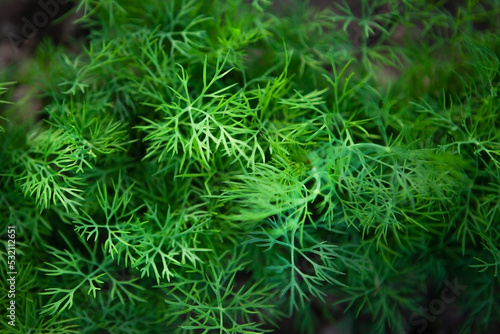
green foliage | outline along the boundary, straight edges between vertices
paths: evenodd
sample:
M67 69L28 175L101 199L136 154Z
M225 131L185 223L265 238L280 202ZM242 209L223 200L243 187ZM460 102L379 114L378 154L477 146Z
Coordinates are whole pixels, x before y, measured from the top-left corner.
M187 266L190 273L189 279L170 283L163 283L159 286L168 290L166 302L168 306L164 311L166 316L172 318L172 323L179 323L177 332L192 332L204 328L205 332L212 331L228 333L258 333L269 332L270 330L261 329L264 320L270 316L278 317L281 312L277 311L273 302L273 291L276 286L267 285L262 281L252 282L252 286L246 287L236 280L237 274L245 269L248 262L245 258L245 251L235 246L233 250L228 250L221 254L210 257L205 266L193 267ZM184 321L179 322L183 317Z
M468 1L453 10L437 1L362 1L357 11L346 2L322 11L304 1L294 1L286 9L271 1L148 1L80 0L77 5L85 14L77 21L88 30L88 38L78 55L44 40L26 65L9 69L2 75L0 117L0 226L4 237L8 226L16 226L16 327L3 322L1 330L16 333L271 333L292 317L296 333L317 333L322 323L345 324L352 331L380 333L420 331L415 322L455 277L465 288L446 309L458 310L462 331L494 332L500 317L498 294L500 283L500 104L498 100L500 39L499 1ZM29 105L29 97L44 103L35 120L18 117ZM7 238L1 237L2 288L7 280ZM29 84L35 93L23 99L15 98L14 89ZM445 328L444 317L438 314L429 326ZM8 305L7 293L1 293L1 305Z

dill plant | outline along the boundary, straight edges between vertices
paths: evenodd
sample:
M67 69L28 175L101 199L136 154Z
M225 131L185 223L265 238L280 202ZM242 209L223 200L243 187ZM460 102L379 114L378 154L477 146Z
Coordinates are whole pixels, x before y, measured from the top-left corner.
M500 194L499 71L498 54L500 50L498 1L468 1L450 14L442 5L423 2L362 1L359 16L346 4L320 11L302 1L277 11L270 1L118 1L82 0L75 6L85 12L79 23L89 31L87 42L78 55L45 40L28 65L2 73L3 98L0 140L0 215L2 231L15 224L17 231L16 327L2 321L2 331L17 333L257 333L276 331L286 318L293 318L296 333L315 333L323 322L348 324L347 329L377 333L422 331L410 321L444 288L445 280L456 278L467 288L452 305L461 315L461 331L498 329L500 274ZM26 100L11 102L14 86L27 83L35 88L34 98L44 102L39 121L20 122L16 114L29 107ZM389 69L401 74L388 82L380 74ZM425 326L431 329L448 325L438 318ZM402 42L393 38L397 31L407 32ZM6 247L0 250L6 269ZM1 304L7 305L6 293L1 293ZM6 270L2 270L2 286L6 281Z

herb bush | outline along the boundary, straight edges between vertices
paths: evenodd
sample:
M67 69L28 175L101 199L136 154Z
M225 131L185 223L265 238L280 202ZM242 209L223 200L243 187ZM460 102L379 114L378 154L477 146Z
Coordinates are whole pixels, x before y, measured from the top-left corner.
M78 22L89 32L83 50L76 54L45 40L28 63L3 71L0 147L0 215L2 236L10 225L16 226L16 318L14 328L3 317L3 333L258 333L278 331L290 319L294 333L316 333L323 323L332 323L345 332L385 333L426 332L454 325L464 332L496 332L500 315L500 213L499 26L499 1L467 1L452 9L422 1L362 1L359 14L345 4L320 11L302 0L280 7L268 1L81 0L77 5L85 14ZM44 102L36 117L20 120L30 106L29 97L13 102L14 86L28 84L33 90L31 97ZM2 237L2 287L7 279L7 238ZM0 305L8 305L7 294L2 292Z

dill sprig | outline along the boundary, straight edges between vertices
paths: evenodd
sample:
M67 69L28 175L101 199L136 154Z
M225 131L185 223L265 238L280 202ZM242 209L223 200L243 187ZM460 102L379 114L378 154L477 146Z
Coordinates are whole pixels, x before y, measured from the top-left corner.
M346 330L382 333L420 331L423 318L427 327L447 327L439 313L427 319L423 311L455 279L467 288L453 301L463 331L488 331L498 326L500 271L500 132L498 95L500 39L497 0L469 1L452 10L441 3L362 1L358 11L346 3L319 11L307 2L293 1L287 9L268 1L151 1L79 0L74 7L84 14L77 22L90 32L78 55L44 40L28 64L2 73L0 128L0 221L3 230L16 225L16 327L3 322L1 330L19 333L262 333L275 331L287 317L294 320L295 333L316 333L323 322L347 325ZM29 98L41 100L40 120L23 121L19 114L30 107ZM19 84L34 87L25 99L14 99L14 90ZM3 247L1 261L6 269L7 247ZM0 298L3 306L9 303L5 292ZM2 282L6 282L6 270L1 270Z

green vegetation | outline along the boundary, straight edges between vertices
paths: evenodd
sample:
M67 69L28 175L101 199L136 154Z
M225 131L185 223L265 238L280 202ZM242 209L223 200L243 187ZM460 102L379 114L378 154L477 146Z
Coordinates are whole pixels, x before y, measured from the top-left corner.
M500 319L500 101L498 95L500 80L500 26L498 1L468 1L450 13L444 6L423 1L362 1L361 17L345 5L321 11L304 1L279 9L269 1L81 0L78 6L86 14L78 21L89 33L83 50L76 54L45 40L27 64L7 69L1 74L1 104L0 168L1 286L7 287L7 225L16 227L16 313L15 328L2 316L2 333L259 333L275 331L285 318L294 318L296 333L316 333L323 323L341 324L367 333L414 332L447 326L441 314L454 311L463 332L493 330ZM427 322L423 310L454 280L467 287ZM43 102L36 118L21 120L30 107L29 98ZM32 87L31 96L15 101L12 94L19 84ZM7 293L0 294L0 305L8 307Z

